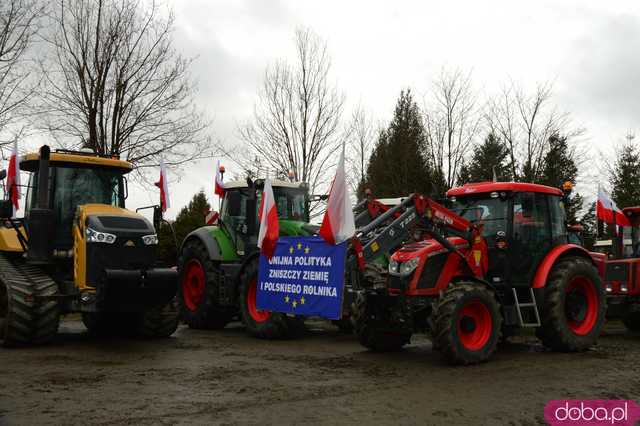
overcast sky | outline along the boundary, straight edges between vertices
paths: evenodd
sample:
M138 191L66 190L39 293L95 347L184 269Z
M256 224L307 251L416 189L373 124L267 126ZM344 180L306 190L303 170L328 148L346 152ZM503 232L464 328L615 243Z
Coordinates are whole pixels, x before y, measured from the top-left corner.
M293 58L293 38L296 27L309 27L327 41L332 60L333 77L347 99L346 117L358 102L384 124L390 120L400 89L411 87L420 102L427 94L432 80L444 66L471 70L477 90L489 95L509 78L528 87L539 81L555 81L554 101L561 109L570 112L575 124L587 128L583 143L594 159L601 153L610 153L615 142L623 139L626 133L639 127L640 97L640 2L634 1L405 1L308 1L174 0L169 3L176 13L175 44L186 57L197 57L192 70L198 82L198 102L214 119L214 136L230 145L237 143L236 124L250 118L256 94L266 67L278 58ZM202 187L211 195L215 161L203 161L185 169L181 180L171 184L172 217ZM131 195L132 206L147 204L157 198L156 191ZM583 168L591 183L597 174L591 165ZM582 191L595 192L595 188L583 186ZM235 165L226 160L227 168L233 170Z

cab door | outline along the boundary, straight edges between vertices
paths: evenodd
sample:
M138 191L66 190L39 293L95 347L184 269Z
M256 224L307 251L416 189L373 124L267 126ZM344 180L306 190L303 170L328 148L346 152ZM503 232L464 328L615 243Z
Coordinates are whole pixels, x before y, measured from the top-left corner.
M523 192L514 194L512 205L511 232L509 246L509 279L513 286L529 286L537 267L552 247L552 237L548 196L544 194Z

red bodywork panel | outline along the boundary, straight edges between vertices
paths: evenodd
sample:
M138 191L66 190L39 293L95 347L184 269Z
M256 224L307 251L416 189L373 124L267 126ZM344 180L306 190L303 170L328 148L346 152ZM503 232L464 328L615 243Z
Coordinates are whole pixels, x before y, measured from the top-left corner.
M468 277L472 276L482 278L488 267L487 247L483 238L477 238L471 250L467 241L460 237L451 237L446 239L465 257L466 261L457 253L450 252L438 242L432 239L414 243L405 246L393 254L392 259L403 263L419 256L421 261L413 273L405 294L409 296L436 296L441 291L446 288L453 279L459 277ZM429 267L436 255L447 255L445 263L438 275L435 285L428 288L419 288L419 282L425 267ZM399 292L390 289L391 294Z
M474 183L466 184L461 187L453 188L446 192L447 197L467 195L478 193L485 193L497 191L530 192L542 193L562 196L563 194L560 189L536 184L512 182L483 182L479 183Z
M545 287L549 273L559 257L566 254L570 251L576 252L575 254L586 258L590 258L590 253L581 246L573 244L563 244L555 247L547 254L538 267L532 283L532 288L541 288Z

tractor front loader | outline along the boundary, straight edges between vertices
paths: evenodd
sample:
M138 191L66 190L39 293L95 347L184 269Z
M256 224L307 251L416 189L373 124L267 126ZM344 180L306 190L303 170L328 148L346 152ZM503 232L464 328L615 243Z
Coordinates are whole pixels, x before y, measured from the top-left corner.
M412 334L419 331L430 332L434 348L442 352L445 359L454 364L471 364L489 360L502 336L512 335L522 328L533 328L545 346L557 351L579 351L587 349L595 343L605 320L606 304L604 287L589 253L584 248L570 243L564 208L565 195L558 189L533 184L490 182L466 185L447 192L450 209L428 199L420 199L414 212L427 238L404 246L392 255L388 268L389 278L384 285L359 287L354 310L355 329L360 341L367 348L378 351L398 349L409 342Z
M178 319L174 301L178 273L170 269L155 267L157 240L155 227L142 216L124 208L127 191L125 175L133 169L131 163L84 152L57 151L52 153L46 145L38 153L28 154L21 158L20 168L30 174L23 219L13 218L13 207L10 200L0 201L2 224L0 231L0 338L5 346L46 343L57 334L60 315L79 311L89 332L100 333L126 330L143 337L166 337L176 331Z

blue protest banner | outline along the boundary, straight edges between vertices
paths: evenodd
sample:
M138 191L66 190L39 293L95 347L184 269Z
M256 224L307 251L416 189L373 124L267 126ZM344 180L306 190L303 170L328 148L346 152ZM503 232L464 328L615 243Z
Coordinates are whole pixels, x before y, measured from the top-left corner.
M305 316L319 316L330 319L340 319L342 307L346 244L330 245L321 238L313 235L313 237L280 237L274 255L269 261L265 256L261 256L260 261L256 304L259 309Z

